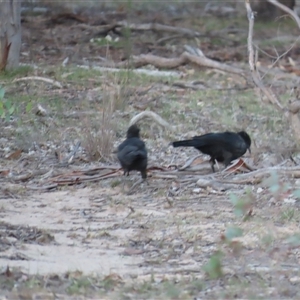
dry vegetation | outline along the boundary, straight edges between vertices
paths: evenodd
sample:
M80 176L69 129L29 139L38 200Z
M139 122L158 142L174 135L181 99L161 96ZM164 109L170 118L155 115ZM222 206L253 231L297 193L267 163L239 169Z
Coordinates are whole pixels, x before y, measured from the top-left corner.
M71 11L52 4L51 12L41 13L31 9L24 12L22 20L23 32L22 67L14 72L0 75L0 84L6 91L0 95L1 128L0 149L1 158L0 255L0 293L3 299L75 299L74 295L96 299L228 299L299 298L299 220L299 151L288 122L272 105L263 104L259 91L243 76L189 63L160 73L151 65L143 66L144 73L136 73L134 67L115 72L96 69L113 61L116 66L131 55L151 54L169 58L179 57L184 51L184 45L199 47L208 58L248 72L247 43L248 24L244 11L230 11L230 17L212 15L200 5L175 3L157 7L152 4L105 6L95 9L95 3ZM299 30L290 19L280 18L274 22L255 23L254 41L259 53L259 67L266 85L272 87L285 106L297 96L294 88L298 86ZM174 165L180 167L199 153L192 149L174 149L168 146L170 141L212 131L247 129L253 140L252 154L244 160L256 170L245 175L222 173L211 174L203 156L183 172L174 171ZM141 134L147 145L150 160L149 183L138 186L130 196L122 189L122 174L113 151L124 138L130 120L144 110L154 111L172 126L162 127L150 118L140 119ZM123 21L139 24L157 23L200 31L201 36L194 37L151 30L140 31L128 30L103 32L103 27ZM126 182L126 191L140 176L133 172ZM278 169L270 173L272 165Z

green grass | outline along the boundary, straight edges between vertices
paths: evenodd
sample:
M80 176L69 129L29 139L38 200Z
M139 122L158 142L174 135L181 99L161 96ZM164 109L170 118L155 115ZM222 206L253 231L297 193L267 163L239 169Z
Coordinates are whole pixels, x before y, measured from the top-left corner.
M4 82L12 80L18 77L25 77L32 73L33 72L33 68L29 66L20 66L20 67L15 69L11 71L6 71L0 72L0 80Z
M287 120L271 105L264 104L252 87L242 90L247 85L239 77L209 69L195 68L194 75L186 75L181 81L201 80L209 87L202 90L178 89L171 84L180 79L150 76L136 73L129 69L118 72L105 72L94 69L85 69L74 66L48 66L46 61L45 66L36 70L26 67L0 75L1 84L7 88L6 99L16 106L12 116L17 119L12 126L3 126L4 135L13 139L16 146L28 148L35 142L49 142L58 147L69 141L80 140L85 151L94 154L103 140L102 129L107 127L111 144L106 148L109 157L112 146L125 136L126 128L131 117L146 109L156 112L172 125L176 125L179 129L171 133L157 133L153 120L146 119L140 122L142 137L147 139L150 154L162 165L170 161L157 159L158 152L164 148L163 143L183 135L200 134L213 131L246 129L259 146L268 145L279 137L283 146L291 143L289 136L291 131ZM138 243L144 246L147 240L154 251L145 252L145 264L152 274L135 278L119 277L117 273L106 276L99 274L91 275L73 272L59 276L24 275L21 281L17 277L8 277L0 273L0 286L2 290L11 291L17 286L33 292L37 290L97 297L105 296L111 299L191 299L208 294L212 299L224 299L241 297L254 298L261 292L268 294L269 281L256 272L248 270L247 260L233 253L234 247L230 243L235 238L240 238L246 245L248 236L257 238L257 250L260 255L282 244L283 238L269 232L259 208L255 212L256 216L245 222L234 216L238 209L244 214L247 209L246 200L252 196L247 192L239 202L232 206L225 216L217 216L213 209L209 212L200 209L188 215L150 216L145 219L140 198L137 205L138 209L122 220L122 224L130 221L138 235ZM245 33L228 37L241 45L246 45L248 25L246 17L235 19L210 17L186 21L186 28L192 23L194 29L205 32L220 31L231 26L244 29ZM190 204L191 196L183 183L181 195L172 197L168 207L166 199L166 187L169 188L169 181L165 180L163 188L159 187L149 196L154 203L159 198L158 206L152 210L159 210L166 205L170 211L180 205ZM171 273L172 267L169 261L178 259L178 249L185 252L197 262L196 268L197 277L193 277L193 271L185 270ZM288 207L276 212L275 220L285 224L298 224L300 217L297 209ZM269 31L282 33L294 28L292 23L256 23L255 31L264 34ZM87 228L85 240L107 239L119 243L118 237L107 228L96 231ZM29 75L47 77L62 82L63 90L39 81L32 81L13 83L13 79ZM111 209L126 210L134 199L115 195L106 197ZM132 37L128 31L125 40L110 43L111 48L122 48L129 53L134 45L129 43ZM225 47L228 42L218 38L204 38L199 45L209 42L216 48ZM114 179L100 183L118 192L122 180ZM35 108L39 103L51 113L45 117L36 116ZM72 119L63 115L72 112L92 112L93 114ZM279 95L284 106L290 98L289 91L285 90ZM211 255L219 246L224 256L216 258ZM193 203L206 201L209 196L212 203L218 203L213 194ZM163 230L168 233L165 238L153 237L153 233L160 234ZM270 195L262 199L255 195L255 201L262 205ZM104 151L100 149L94 158L98 163ZM135 8L135 2L127 2L125 10ZM270 271L273 280L279 278L275 269ZM71 233L68 238L79 239L81 234ZM265 76L266 85L272 83L272 76ZM154 4L144 1L137 4L141 7ZM100 39L98 47L106 46L108 42ZM89 93L96 89L95 99L90 99ZM132 240L127 241L119 247L129 247ZM220 244L220 238L224 234L227 243ZM138 92L151 86L150 90L144 93ZM156 40L154 34L148 41ZM231 204L224 193L223 198ZM66 205L61 212L68 211ZM209 229L201 228L202 223ZM90 142L90 152L86 142ZM61 190L71 190L68 186ZM192 69L193 65L183 66ZM210 231L216 235L210 237ZM271 222L271 215L266 219ZM144 103L142 108L136 107ZM214 244L208 246L201 243ZM193 206L186 209L194 210ZM144 35L141 40L146 40Z

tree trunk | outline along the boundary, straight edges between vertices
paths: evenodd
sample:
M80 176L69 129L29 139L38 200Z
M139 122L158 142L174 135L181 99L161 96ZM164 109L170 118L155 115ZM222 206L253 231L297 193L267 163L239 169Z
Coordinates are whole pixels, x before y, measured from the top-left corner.
M287 13L282 11L278 8L265 0L250 0L251 6L252 6L252 10L257 12L257 18L260 19L264 19L269 20L277 17ZM295 0L279 0L277 1L281 3L292 9L294 8L295 4Z
M5 70L13 69L19 66L19 60L21 44L21 24L20 20L21 6L21 0L0 0L0 71Z

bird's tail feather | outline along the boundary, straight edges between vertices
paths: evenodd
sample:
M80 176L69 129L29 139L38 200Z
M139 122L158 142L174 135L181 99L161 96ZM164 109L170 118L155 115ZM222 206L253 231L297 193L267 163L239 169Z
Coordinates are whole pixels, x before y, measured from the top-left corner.
M144 151L141 150L136 153L136 157L141 158L147 158L147 153Z
M180 141L176 141L172 143L173 147L182 147L180 146L189 147L194 147L196 145L195 140L184 140Z

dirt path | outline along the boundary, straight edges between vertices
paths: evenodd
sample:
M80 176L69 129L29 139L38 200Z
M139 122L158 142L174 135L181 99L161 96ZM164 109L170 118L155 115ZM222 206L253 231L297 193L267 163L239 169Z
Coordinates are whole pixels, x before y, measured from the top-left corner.
M69 272L79 272L85 275L107 276L115 273L125 282L144 282L154 275L156 280L164 280L168 278L204 280L203 266L209 259L215 250L223 248L225 255L222 261L225 278L250 276L252 283L260 289L261 276L270 276L275 280L280 274L288 272L287 283L291 285L290 278L297 278L297 255L295 251L282 245L282 240L297 231L297 225L292 222L284 225L278 221L278 207L266 207L257 202L255 206L255 215L251 222L242 222L234 216L233 208L226 194L220 195L211 193L196 195L186 191L179 197L174 197L168 203L165 196L160 196L153 188L156 182L152 182L152 187L143 188L143 193L138 192L130 196L122 194L118 188L109 188L93 187L37 194L21 199L9 199L1 200L1 233L7 249L1 252L0 263L2 267L20 267L24 273L35 275L65 274ZM242 242L241 254L234 254L230 248L221 246L220 241L227 228L234 225L239 226L244 232L242 237L238 240ZM217 293L225 288L220 284L208 293ZM277 267L271 271L271 266L275 263Z
M120 255L122 246L135 231L125 226L124 221L130 210L114 208L107 199L114 197L113 191L102 190L82 189L83 190L64 191L42 194L36 194L27 199L7 199L1 201L4 209L1 214L2 221L18 226L26 226L35 227L44 230L54 236L54 241L44 241L48 244L25 244L16 246L3 253L0 262L3 265L7 264L6 256L12 256L21 253L28 258L24 260L18 260L10 261L9 266L20 266L27 272L33 274L62 273L79 270L85 273L99 272L105 274L115 272L121 275L128 274L130 269L126 265L138 264L141 260L136 257ZM133 274L139 274L139 270L134 270Z
M210 203L206 200L196 196L193 200L182 201L171 208L163 198L150 198L149 193L144 194L140 193L129 196L120 194L118 190L98 188L84 188L48 193L36 194L24 199L6 199L1 201L2 205L1 221L22 228L28 226L27 235L32 231L31 226L40 229L43 233L36 234L35 240L28 243L26 237L20 237L19 241L14 237L6 237L15 245L1 253L0 262L3 266L7 264L7 256L17 260L10 260L9 267L22 267L25 272L32 274L63 273L71 271L81 271L87 275L94 272L107 275L113 272L123 276L136 276L148 273L153 266L145 261L150 257L157 257L170 251L170 256L175 255L176 251L183 252L183 237L188 234L193 241L197 240L201 237L201 245L213 243L217 233L224 228L224 219L230 211L225 203L221 222L212 221L216 211L208 207L215 202ZM166 243L167 247L162 246Z

